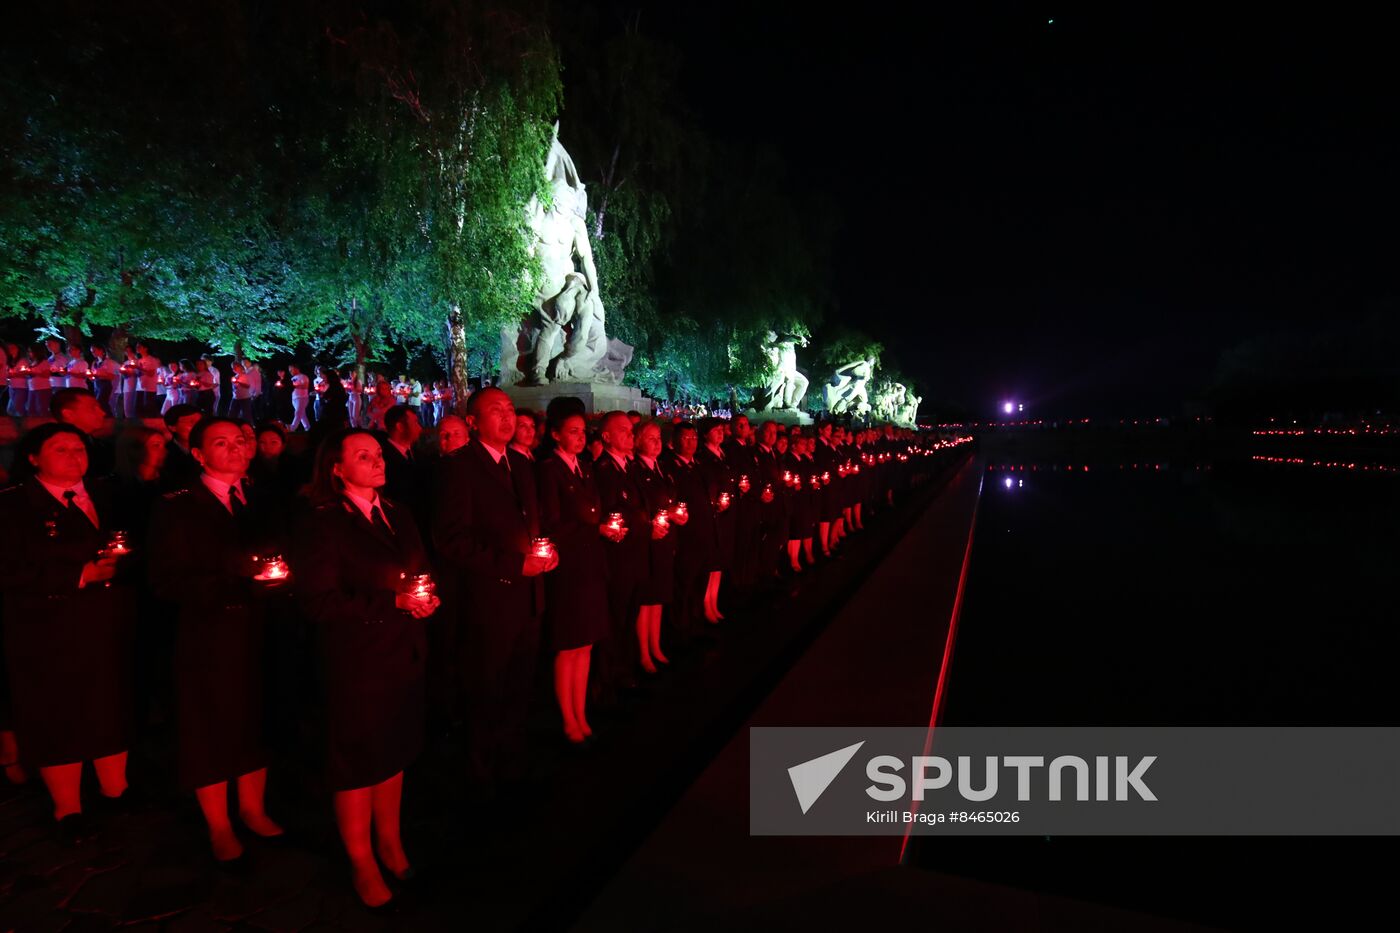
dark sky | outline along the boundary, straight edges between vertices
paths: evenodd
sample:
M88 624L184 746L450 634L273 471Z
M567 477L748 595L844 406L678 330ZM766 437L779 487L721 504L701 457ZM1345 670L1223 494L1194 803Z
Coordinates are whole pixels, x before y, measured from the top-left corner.
M687 96L708 129L721 136L778 143L800 180L840 202L844 220L835 275L845 320L865 327L897 351L902 366L934 397L988 413L1001 397L1016 396L1042 414L1171 413L1208 383L1221 351L1255 335L1323 329L1394 307L1400 104L1393 23L1339 15L1328 7L1259 6L1244 14L1179 4L936 4L915 8L874 3L764 5L719 1L648 9L643 27L683 46Z

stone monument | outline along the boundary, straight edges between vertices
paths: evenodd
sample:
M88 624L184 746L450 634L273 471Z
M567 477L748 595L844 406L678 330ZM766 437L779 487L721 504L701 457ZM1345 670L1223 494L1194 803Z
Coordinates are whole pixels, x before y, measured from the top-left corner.
M851 414L861 418L866 416L872 411L866 383L873 377L876 364L874 359L861 359L841 366L834 373L831 381L823 387L823 400L828 411L833 415Z
M769 360L771 376L768 384L755 398L753 407L745 412L751 419L768 420L786 424L810 425L812 418L800 409L810 382L797 368L796 346L807 346L806 338L798 335L785 334L780 337L775 331L767 331L762 349Z
M633 347L606 336L604 307L586 222L587 193L571 157L559 141L557 125L544 170L551 190L549 206L534 198L526 208L534 238L532 253L539 258L543 276L527 319L516 329L503 329L499 384L521 406L543 409L553 397L565 395L581 397L590 412L617 409L651 412L651 402L637 389L621 385L623 372L632 357Z

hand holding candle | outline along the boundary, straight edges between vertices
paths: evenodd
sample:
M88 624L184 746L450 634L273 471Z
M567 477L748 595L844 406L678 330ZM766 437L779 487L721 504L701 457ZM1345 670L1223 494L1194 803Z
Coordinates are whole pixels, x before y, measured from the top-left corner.
M720 512L726 511L729 506L732 498L728 492L721 492L716 502L717 510Z
M401 588L395 599L396 607L411 614L416 619L422 619L432 615L440 605L440 601L435 594L435 583L428 573L412 575L400 573Z
M659 540L665 537L669 530L670 516L667 509L662 509L657 512L652 521L652 536L653 540Z
M556 550L551 540L547 537L539 537L532 539L531 554L535 557L545 560L548 560L556 556Z
M625 536L628 530L625 524L621 513L615 512L609 514L606 520L601 527L603 535L614 542L620 542Z
M761 501L766 504L772 502L775 496L773 486L770 484L765 484L761 494Z
M751 489L751 483L749 477L746 475L741 475L738 481L737 486L741 494L745 494Z

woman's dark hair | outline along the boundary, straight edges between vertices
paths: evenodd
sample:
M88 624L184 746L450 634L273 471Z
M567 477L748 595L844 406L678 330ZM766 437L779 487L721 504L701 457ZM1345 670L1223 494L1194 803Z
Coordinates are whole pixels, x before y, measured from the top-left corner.
M344 441L353 436L364 435L379 442L373 431L362 428L349 428L337 432L327 437L319 446L316 452L311 480L305 491L308 498L314 506L334 501L340 498L344 488L342 481L334 474L333 467L340 462L343 452Z
M52 422L41 425L24 435L18 443L11 478L13 482L24 481L36 475L37 471L30 461L30 456L36 456L47 441L58 434L71 434L84 441L84 435L77 428L65 423Z
M270 420L264 420L257 423L255 427L255 437L259 437L265 433L277 433L285 442L286 436L286 431L284 426L278 422Z
M126 479L136 479L139 475L140 468L144 465L147 457L146 443L151 436L161 434L153 429L137 423L126 428L116 438L114 452L114 470L117 475Z

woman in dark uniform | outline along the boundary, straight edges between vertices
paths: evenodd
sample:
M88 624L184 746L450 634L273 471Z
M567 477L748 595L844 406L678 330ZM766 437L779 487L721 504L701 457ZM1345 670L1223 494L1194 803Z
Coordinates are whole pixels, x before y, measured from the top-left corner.
M606 637L610 629L605 538L621 540L621 535L607 527L600 512L600 498L590 465L581 458L589 439L583 415L567 414L549 429L555 450L537 461L537 475L541 534L549 538L558 556L558 567L545 577L545 631L555 655L554 684L567 740L577 746L586 744L592 733L585 711L592 645Z
M642 587L636 627L641 666L649 675L657 672L656 663L668 664L669 660L661 650L660 637L663 609L673 602L677 537L669 534L659 538L650 534L650 569ZM684 515L675 515L675 506L678 501L676 487L659 460L663 446L660 427L655 421L639 426L636 442L636 455L629 465L629 469L642 493L644 503L654 524L683 526L688 522L689 504Z
M294 566L298 568L297 598L305 614L318 629L328 717L328 773L339 830L349 856L355 889L366 906L378 907L392 900L370 840L376 840L378 859L399 880L413 874L399 835L403 771L423 750L426 715L426 622L440 604L429 581L420 578L428 569L423 542L409 510L378 495L385 482L383 451L375 435L366 429L347 429L328 437L318 450L311 490L313 510L300 524Z
M723 445L726 424L719 418L708 418L700 424L701 443L695 458L705 473L715 519L716 533L716 566L710 573L705 592L704 608L706 619L716 624L724 618L718 607L719 590L724 573L732 568L735 550L735 511L732 506L738 493L735 476L724 456Z
M17 460L31 477L0 495L0 512L7 522L0 540L0 589L3 593L5 657L8 665L16 738L25 762L37 768L52 797L55 818L70 842L91 834L82 815L80 788L83 761L92 760L103 797L120 798L127 788L125 771L132 724L131 673L136 598L123 577L120 557L110 551L115 509L104 488L83 483L89 462L83 435L70 425L50 423L33 430L20 444Z
M710 605L709 594L713 573L717 568L717 529L708 472L695 458L699 443L696 427L687 421L672 428L671 448L666 459L668 474L675 485L678 500L687 504L689 522L678 534L675 568L673 627L680 636L688 639L696 633L700 613Z
M282 553L281 543L271 530L284 516L271 510L244 480L251 455L237 421L216 417L201 420L190 433L190 452L203 471L186 489L169 493L157 502L152 516L150 538L167 550L162 561L148 563L150 586L157 597L177 605L175 671L178 742L177 765L179 784L194 791L206 821L214 858L221 863L235 862L244 852L229 818L227 785L236 779L239 817L247 828L261 837L281 836L283 829L269 818L263 806L268 764L262 733L263 664L265 601L286 578L257 580L268 575L263 558Z

